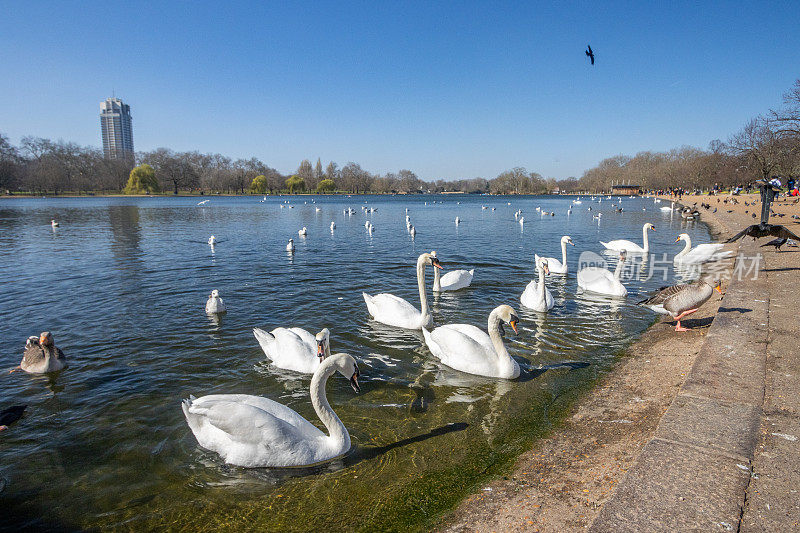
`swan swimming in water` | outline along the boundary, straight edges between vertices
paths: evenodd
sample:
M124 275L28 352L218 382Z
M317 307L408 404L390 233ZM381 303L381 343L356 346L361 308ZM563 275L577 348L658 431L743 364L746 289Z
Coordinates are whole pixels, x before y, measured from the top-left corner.
M626 289L620 280L623 264L626 258L626 253L624 250L619 253L619 260L616 268L613 274L604 268L598 267L587 267L580 270L577 274L577 280L578 286L582 291L615 297L624 297L628 294Z
M549 271L550 274L568 274L567 255L567 244L574 246L571 237L566 235L561 238L562 259L560 262L558 259L550 257L542 257L547 260Z
M39 374L60 371L67 366L66 359L61 349L55 347L52 334L49 332L42 332L38 339L34 336L28 337L25 347L23 358L19 366L11 372L20 369L28 373Z
M549 274L548 260L535 255L535 259L539 281L533 280L527 285L520 298L521 304L525 307L535 311L545 313L554 307L554 300L550 292L545 283L545 276Z
M325 386L329 377L337 371L348 379L353 389L358 393L361 389L358 382L359 370L353 357L344 353L338 353L325 359L314 372L310 387L311 402L317 415L329 432L328 436L292 409L265 397L240 394L209 395L198 398L190 398L182 401L182 408L190 429L202 447L218 453L227 463L244 467L294 467L311 465L336 458L349 451L351 444L347 429L329 405L326 397Z
M307 229L308 228L304 227L302 229L298 231L298 234L301 236L305 237L307 234Z
M285 328L279 327L268 333L260 328L254 328L253 333L266 356L271 360L272 364L280 368L306 374L314 373L325 358L330 357L330 344L329 339L330 333L327 328L320 331L316 336L312 336L308 331L300 328Z
M208 244L213 247L217 242L217 241L214 235L211 235L208 240Z
M335 221L331 221L330 228L331 231L335 230L336 224L335 226Z
M445 365L460 371L472 374L496 378L515 379L520 375L520 366L508 353L502 339L504 334L503 323L510 325L516 334L519 320L512 306L500 305L491 312L488 319L488 334L473 325L463 324L449 324L436 328L429 332L426 328L422 329L426 344L433 355Z
M422 311L418 310L407 301L391 294L383 293L371 296L366 293L362 293L369 312L373 319L387 325L416 330L432 324L432 318L429 310L424 279L426 266L431 264L435 268L442 268L437 257L429 253L423 253L418 257L416 269L419 293Z
M59 227L59 221L58 223L55 219L51 219L51 225L53 228L58 227Z
M433 292L455 291L464 288L469 287L473 279L474 273L474 268L468 271L464 269L453 270L441 276L439 269L434 268L434 275ZM432 250L431 255L436 258L436 252Z
M206 303L205 310L207 314L223 313L226 312L226 307L222 299L219 295L219 290L213 289Z
M692 249L691 240L690 235L683 233L678 236L675 242L685 241L685 246L673 259L673 263L692 264L696 264L714 261L718 261L726 258L734 253L731 251L722 251L724 244L700 244Z
M600 242L606 249L616 251L625 251L629 253L640 253L644 254L649 253L648 229L655 231L655 226L648 222L643 225L642 234L643 232L643 246L639 246L631 241L622 239L617 240L613 240L607 243L600 241Z
M290 238L286 246L286 251L290 253L294 253L295 249L293 239Z

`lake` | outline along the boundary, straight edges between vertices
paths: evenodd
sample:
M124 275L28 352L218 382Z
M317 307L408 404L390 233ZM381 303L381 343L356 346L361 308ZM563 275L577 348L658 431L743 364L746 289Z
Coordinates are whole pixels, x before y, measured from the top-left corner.
M306 530L425 530L438 515L506 467L565 412L655 319L653 312L633 305L647 292L674 281L671 258L683 245L673 243L678 233L688 232L695 243L711 242L707 227L661 211L652 199L622 199L623 213L614 212L618 199L596 202L585 196L566 214L575 197L412 196L350 196L214 197L198 207L199 197L0 199L0 271L5 303L0 310L2 407L28 403L26 417L0 434L0 492L5 510L2 526L63 529ZM253 326L268 330L296 325L313 333L329 327L332 352L347 352L358 359L362 392L356 395L342 376L333 376L326 387L329 401L350 432L353 446L348 455L324 465L300 469L245 469L224 464L218 455L199 447L182 414L180 401L191 394L242 393L266 396L289 406L321 427L308 398L309 377L270 367L252 332ZM519 380L505 381L467 375L440 365L425 346L421 333L384 326L370 319L360 292L391 292L419 306L415 275L416 256L435 249L445 269L476 269L471 288L430 297L435 324L466 323L485 328L489 312L500 303L513 305L521 320L518 336L507 329L506 346L524 369ZM653 222L650 258L626 275L627 300L615 301L578 295L575 274L581 251L601 252L599 241L624 237L640 244L644 222ZM535 274L533 253L561 258L559 238L566 233L576 245L568 248L570 275L547 277L557 305L547 316L521 309L518 297ZM7 372L20 363L26 337L50 330L70 365L57 375L39 376ZM218 289L229 310L218 319L207 317L203 309L211 289ZM405 227L406 208L418 232L413 241ZM284 251L288 238L294 238L296 253ZM213 249L206 243L212 233L220 241ZM367 219L375 225L371 236L363 226ZM524 227L513 217L522 208ZM540 216L537 205L556 216ZM307 226L306 239L296 232Z

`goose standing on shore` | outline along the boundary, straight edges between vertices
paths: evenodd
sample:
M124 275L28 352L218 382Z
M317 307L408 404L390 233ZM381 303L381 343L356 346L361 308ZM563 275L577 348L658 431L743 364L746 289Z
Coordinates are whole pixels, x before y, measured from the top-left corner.
M39 374L59 371L67 366L66 359L61 349L55 347L53 337L50 332L42 332L38 339L34 336L29 337L27 340L23 357L19 367L11 371L19 369L29 373Z
M629 253L638 253L645 254L649 253L648 229L655 231L655 226L649 222L644 224L642 229L643 239L643 246L640 246L629 240L622 239L609 241L608 243L600 241L600 242L606 249L616 251L625 251Z
M538 274L538 281L532 280L526 287L520 298L521 304L525 307L535 311L545 313L554 307L554 300L550 292L545 283L545 276L550 273L547 259L534 256Z
M668 314L677 320L675 331L688 331L688 329L681 326L681 319L697 311L703 304L709 300L715 290L722 294L719 281L714 281L709 278L705 278L689 284L681 284L662 288L655 294L649 298L638 302L638 305L642 305L662 314Z
M550 274L568 274L567 257L567 244L575 246L570 236L562 236L561 241L562 259L560 262L558 259L550 257L543 257L547 262Z
M406 300L389 293L383 293L371 296L366 293L362 293L370 315L378 322L392 326L415 330L432 325L432 321L426 293L425 280L425 267L430 264L435 268L442 268L437 257L429 253L423 253L418 257L416 270L421 307L419 311Z
M310 374L316 371L323 360L330 356L330 332L326 327L315 336L301 328L285 328L279 327L270 332L257 328L253 328L253 333L264 353L276 367L301 373Z
M349 451L351 444L349 433L326 399L325 386L330 376L337 372L348 378L354 391L360 392L358 367L353 357L344 353L338 353L324 360L313 374L310 387L310 398L316 414L328 430L328 436L292 409L265 397L240 394L209 395L198 398L191 397L182 401L182 409L191 430L202 447L218 453L227 463L244 467L294 467L311 465L336 458Z
M464 269L453 270L441 276L439 269L434 268L434 275L433 292L456 291L470 286L474 275L474 268L468 271ZM436 258L436 252L432 250L431 255Z
M512 306L500 305L491 312L488 319L488 334L473 325L463 324L450 324L439 327L429 332L426 328L422 328L425 341L432 354L445 365L463 372L483 376L508 379L516 379L520 373L520 366L508 353L502 339L504 334L503 323L510 325L516 334L519 320Z

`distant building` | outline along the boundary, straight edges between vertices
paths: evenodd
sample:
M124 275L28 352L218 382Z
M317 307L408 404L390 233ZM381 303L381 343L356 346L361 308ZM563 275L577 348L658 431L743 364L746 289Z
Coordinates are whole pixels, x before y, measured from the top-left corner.
M118 98L109 98L100 103L101 110L100 117L104 156L108 159L133 159L134 153L132 130L132 119L129 105L125 104Z
M641 187L637 185L629 185L612 185L612 194L617 195L637 195L641 194Z

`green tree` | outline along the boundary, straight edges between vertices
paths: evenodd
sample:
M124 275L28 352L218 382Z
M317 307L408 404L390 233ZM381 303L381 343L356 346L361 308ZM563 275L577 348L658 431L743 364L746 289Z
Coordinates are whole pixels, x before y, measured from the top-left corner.
M297 190L304 190L305 186L305 182L302 177L295 174L286 180L286 184L290 191L290 193L294 193L296 189Z
M324 179L317 185L317 192L322 193L331 193L335 191L335 182L330 179Z
M141 194L146 193L159 192L159 186L156 178L154 169L149 164L144 164L134 168L131 172L127 184L123 190L123 194Z
M250 191L254 193L261 194L265 194L268 187L267 178L263 175L257 175L253 180L250 186Z

